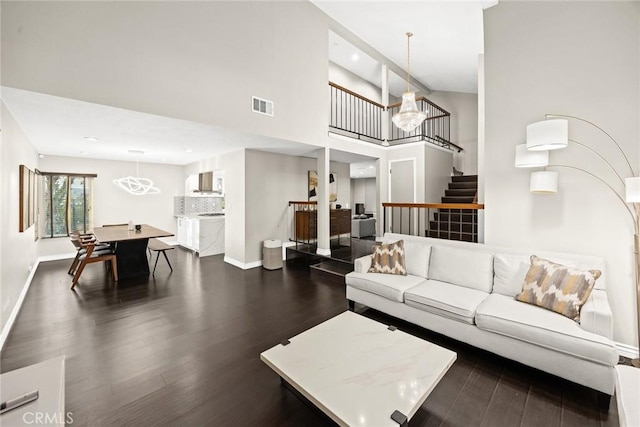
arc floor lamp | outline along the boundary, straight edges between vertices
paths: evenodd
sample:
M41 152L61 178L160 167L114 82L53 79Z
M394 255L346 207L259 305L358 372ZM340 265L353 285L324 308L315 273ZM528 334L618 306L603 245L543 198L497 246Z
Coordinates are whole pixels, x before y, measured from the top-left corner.
M515 167L545 168L541 171L532 172L530 180L530 192L544 194L556 193L558 189L559 174L555 171L546 170L550 168L561 168L576 170L586 174L599 181L612 191L621 202L632 219L634 226L634 252L635 270L636 312L638 328L638 339L640 347L640 177L634 170L625 152L614 138L602 128L592 122L575 116L552 114L547 114L544 121L533 123L527 126L527 143L516 146ZM608 166L625 189L624 194L604 179L589 171L577 166L562 164L549 164L549 151L567 147L570 142L580 146L594 154ZM605 157L587 145L568 138L568 120L576 120L587 124L601 131L617 148L626 163L625 171L621 172ZM640 359L636 358L632 360L633 365L640 368Z

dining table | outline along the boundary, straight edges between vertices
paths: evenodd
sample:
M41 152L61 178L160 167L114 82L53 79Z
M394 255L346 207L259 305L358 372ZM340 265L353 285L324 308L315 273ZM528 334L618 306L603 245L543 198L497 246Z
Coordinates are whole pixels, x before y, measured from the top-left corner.
M146 224L140 224L138 229L130 230L128 225L106 226L93 228L93 233L99 243L109 243L114 250L117 259L118 279L123 279L142 276L148 276L150 272L147 254L147 246L150 238L167 237L175 236L174 234Z

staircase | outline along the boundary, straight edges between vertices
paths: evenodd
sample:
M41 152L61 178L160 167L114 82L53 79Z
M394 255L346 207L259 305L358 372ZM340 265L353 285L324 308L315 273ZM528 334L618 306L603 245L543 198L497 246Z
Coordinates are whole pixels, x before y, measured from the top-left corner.
M439 209L434 214L433 220L429 221L429 229L425 231L428 237L474 242L478 241L477 227L478 225L477 210L467 209ZM477 188L477 175L461 175L459 176L452 176L444 197L440 198L442 203L455 204L475 203Z

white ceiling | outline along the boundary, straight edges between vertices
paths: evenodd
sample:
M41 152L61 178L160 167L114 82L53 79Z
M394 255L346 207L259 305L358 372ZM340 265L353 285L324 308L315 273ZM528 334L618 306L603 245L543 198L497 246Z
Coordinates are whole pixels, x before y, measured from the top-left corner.
M478 0L358 1L310 0L319 8L393 62L406 70L407 62L407 41L406 32L412 32L411 45L411 74L432 90L477 93L477 71L478 55L483 53L483 9L496 4L496 0ZM352 53L330 43L330 58L339 65L370 80L373 84L380 85L379 71L373 69L370 61L350 61Z
M184 165L242 148L247 148L292 155L302 155L315 148L311 145L240 133L224 128L85 102L6 87L1 87L2 98L29 138L37 152L44 155L50 155ZM143 155L129 153L129 149L144 151ZM89 140L85 137L99 137L98 141Z
M367 178L376 178L376 161L366 161L364 162L355 162L350 164L350 175L352 179Z

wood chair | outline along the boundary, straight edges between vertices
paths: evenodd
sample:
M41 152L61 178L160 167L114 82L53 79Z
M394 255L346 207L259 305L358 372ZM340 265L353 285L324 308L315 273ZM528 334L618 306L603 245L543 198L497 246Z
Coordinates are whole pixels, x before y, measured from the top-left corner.
M91 242L82 244L83 248L86 249L86 253L80 255L78 260L79 264L72 281L71 289L74 289L83 271L87 264L98 262L104 262L111 261L111 269L115 282L118 282L117 261L115 253L111 250L107 251L96 251L96 242Z
M96 242L96 239L94 235L90 233L82 233L75 231L70 233L71 238L71 242L76 249L76 254L74 259L68 271L68 274L73 275L78 265L80 256L86 254L86 249L84 245L92 242ZM107 242L102 244L98 243L96 245L95 251L104 251L111 250L110 246Z
M176 249L162 241L155 238L151 238L148 242L148 246L147 247L150 252L152 251L157 252L157 254L152 275L154 276L160 253L162 253L168 264L169 268L173 271L172 267L166 254L166 251Z

